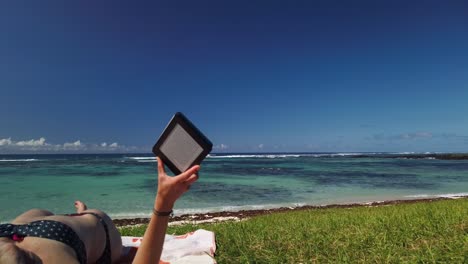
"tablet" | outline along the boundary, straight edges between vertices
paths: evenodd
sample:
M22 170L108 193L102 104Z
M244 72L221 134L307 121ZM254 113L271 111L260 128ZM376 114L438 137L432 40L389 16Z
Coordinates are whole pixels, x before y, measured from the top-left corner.
M177 175L185 171L194 165L199 165L205 157L209 154L212 149L212 142L198 129L195 126L190 120L178 111L172 118L153 148L153 153L163 160L164 164L176 175Z

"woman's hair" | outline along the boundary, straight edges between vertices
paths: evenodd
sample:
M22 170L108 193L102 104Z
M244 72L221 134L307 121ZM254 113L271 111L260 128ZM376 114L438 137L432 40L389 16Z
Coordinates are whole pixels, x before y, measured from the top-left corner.
M14 241L8 238L0 238L0 264L9 264L13 263L24 264L36 264L42 263L42 260L35 254L29 251L24 250L18 247L14 242Z

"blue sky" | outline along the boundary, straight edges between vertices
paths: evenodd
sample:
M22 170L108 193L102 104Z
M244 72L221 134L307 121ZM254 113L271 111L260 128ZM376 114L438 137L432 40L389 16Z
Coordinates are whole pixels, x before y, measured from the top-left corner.
M0 153L48 152L148 152L173 114L181 110L214 142L215 152L380 151L413 152L438 151L468 151L468 4L464 1L201 1L98 2L90 1L12 1L0 5Z

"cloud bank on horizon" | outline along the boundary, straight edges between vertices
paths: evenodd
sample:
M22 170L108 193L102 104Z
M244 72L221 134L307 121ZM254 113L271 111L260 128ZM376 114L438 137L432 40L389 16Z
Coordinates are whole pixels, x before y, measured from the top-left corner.
M66 142L62 144L58 144L48 143L44 137L38 139L34 139L19 141L12 140L11 138L6 138L0 139L0 154L12 154L35 153L42 153L40 154L53 153L111 153L134 152L140 152L144 149L133 146L129 146L121 145L116 142L111 143L103 142L99 144L93 143L85 143L80 140L77 140L73 142Z
M79 140L57 144L47 142L45 138L41 137L37 139L23 140L16 141L9 137L0 139L0 154L32 154L87 153L151 153L151 146L127 146L116 142L86 143ZM371 145L388 144L395 146L395 148L385 152L464 152L468 144L468 136L451 133L433 133L424 131L395 134L385 133L376 134L363 138L363 142L371 142ZM222 143L217 144L213 146L213 153L262 152L354 152L380 152L379 150L367 149L356 150L357 146L351 146L342 140L333 140L324 142L303 144L305 145L269 144L262 143L238 145L229 145ZM438 146L438 148L429 150L427 146ZM452 146L459 146L458 150ZM450 149L444 147L448 145Z

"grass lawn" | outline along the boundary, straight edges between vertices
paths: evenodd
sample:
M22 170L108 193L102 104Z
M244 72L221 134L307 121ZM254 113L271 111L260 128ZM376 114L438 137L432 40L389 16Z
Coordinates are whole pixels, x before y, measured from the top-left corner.
M244 221L194 225L190 224L169 228L168 234L182 234L201 228L215 232L217 245L216 257L217 263L363 263L468 263L468 198L463 199L372 207L337 208L295 211L258 216ZM133 236L143 236L146 226L121 228L122 235Z

